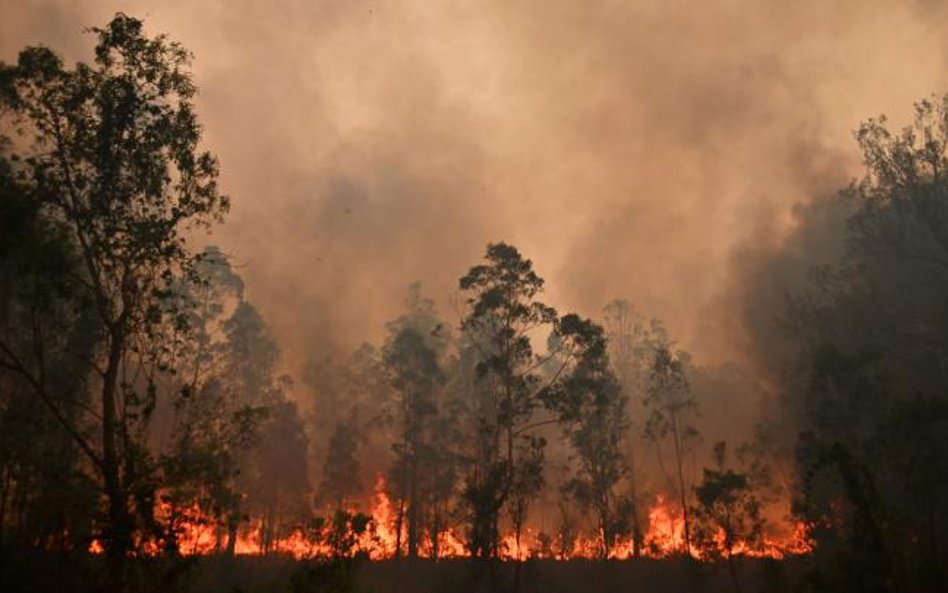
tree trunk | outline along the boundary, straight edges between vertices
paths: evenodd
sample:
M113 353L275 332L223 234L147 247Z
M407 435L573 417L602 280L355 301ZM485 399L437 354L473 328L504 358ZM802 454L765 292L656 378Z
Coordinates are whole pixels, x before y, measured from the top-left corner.
M441 528L440 511L436 500L434 504L435 511L431 527L431 531L430 535L431 539L431 552L430 557L435 560L439 559L440 545L440 538Z
M418 546L418 507L417 480L415 464L413 459L411 466L410 473L408 519L408 557L411 561L417 558Z
M228 535L227 544L225 553L227 557L233 558L235 555L240 515L239 504L234 504L228 516L228 525L227 523Z
M640 557L642 552L642 543L643 536L639 516L638 503L638 499L636 487L636 478L634 448L629 456L629 469L631 505L632 541L632 555L636 558Z
M108 361L104 375L102 395L102 427L103 459L102 468L108 507L108 515L109 523L105 541L107 553L108 579L108 590L113 593L123 593L125 589L125 575L126 557L131 547L131 528L126 495L122 481L116 435L119 422L116 409L116 393L119 369L124 342L121 330L112 328Z
M678 481L679 485L680 501L682 509L685 553L690 557L691 555L689 515L688 513L685 486L683 475L683 455L676 417L672 415L673 428L672 435L674 440Z
M638 558L642 555L642 541L643 537L638 516L637 502L633 499L631 512L632 514L632 553L633 557Z
M2 561L2 554L4 549L5 537L5 527L7 524L6 514L7 516L7 504L9 496L10 486L10 481L9 477L10 471L8 466L4 465L2 473L2 488L0 488L0 561ZM0 570L3 570L2 564Z
M402 538L402 533L403 529L405 512L404 507L404 497L400 495L399 500L395 524L396 537L394 557L397 561L401 556Z

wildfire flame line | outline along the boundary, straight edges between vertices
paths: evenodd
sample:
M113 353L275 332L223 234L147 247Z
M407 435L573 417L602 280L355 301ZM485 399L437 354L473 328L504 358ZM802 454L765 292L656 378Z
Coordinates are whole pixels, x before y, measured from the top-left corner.
M350 533L351 543L346 553L364 553L374 561L395 557L398 542L405 542L405 533L399 538L395 528L395 511L386 491L384 479L379 477L376 483L369 528L359 533ZM325 538L301 528L271 542L266 550L263 544L262 527L258 522L239 531L234 546L236 555L288 554L297 559L328 557L338 553ZM511 561L540 557L562 560L577 558L600 558L601 542L595 537L579 537L569 544L548 538L527 529L521 535L519 546L514 534L506 535L500 542L499 555L501 559ZM682 553L684 546L683 522L662 495L658 495L648 514L649 524L639 556L660 558ZM178 550L183 555L209 555L221 552L221 524L205 517L198 505L174 509ZM789 535L782 537L767 536L755 547L739 540L726 551L724 533L720 532L716 538L719 552L726 552L730 555L781 559L790 555L802 555L812 551L814 544L804 523L797 521ZM471 556L461 537L449 529L440 535L438 546L439 558L462 558ZM610 545L608 558L620 560L632 558L635 551L631 538L624 538ZM158 542L150 541L137 546L143 555L158 555L161 551ZM173 509L163 501L156 510L157 517L168 520ZM434 547L427 537L419 546L421 555L430 556ZM90 553L101 554L105 550L100 540L94 540L89 547ZM690 554L702 560L705 555L693 548Z

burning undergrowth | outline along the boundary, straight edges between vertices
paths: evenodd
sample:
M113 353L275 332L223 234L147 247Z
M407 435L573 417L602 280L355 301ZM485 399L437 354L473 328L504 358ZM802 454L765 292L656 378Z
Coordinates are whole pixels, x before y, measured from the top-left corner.
M351 509L337 511L328 518L318 518L290 530L290 534L279 537L268 537L260 521L248 521L236 531L233 553L240 556L287 555L299 560L363 557L378 561L404 557L407 529L397 530L395 513L383 478L379 477L367 512ZM145 556L171 555L194 556L221 555L229 548L227 524L195 505L175 507L166 502L157 505L156 516L169 526L165 537L138 541L136 553ZM806 524L795 522L779 526L780 535L766 535L754 542L740 540L728 542L722 529L715 533L710 544L692 546L690 556L708 561L735 556L778 559L812 552L814 544ZM685 554L684 526L680 513L659 494L648 512L648 528L638 549L631 539L616 539L611 545L606 559L621 560L637 557L659 559ZM503 561L603 559L601 538L578 535L566 541L562 534L551 535L528 528L518 537L510 533L501 538L498 557ZM431 559L460 559L472 557L464 536L450 529L439 534L437 546L427 532L419 544L419 557ZM105 550L100 540L94 540L88 548L91 553L100 554Z

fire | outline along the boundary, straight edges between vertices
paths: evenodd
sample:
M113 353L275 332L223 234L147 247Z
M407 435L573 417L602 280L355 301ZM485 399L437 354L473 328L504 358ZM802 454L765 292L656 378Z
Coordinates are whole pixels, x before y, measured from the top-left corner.
M647 556L661 557L680 552L685 548L684 521L669 506L663 494L658 494L655 503L649 511L649 528L644 539Z
M395 554L397 542L404 541L404 537L400 538L395 529L395 514L392 508L392 504L387 494L384 477L378 476L376 480L374 498L371 514L373 523L376 529L379 545L369 553L370 557L374 560L390 557Z
M328 521L309 528L300 526L287 535L272 541L268 550L263 546L263 527L258 521L239 530L234 545L235 555L285 554L302 559L361 553L374 560L394 558L399 546L405 547L406 533L399 534L395 528L397 512L387 494L384 478L379 477L376 482L366 529L355 531L356 509L350 509L336 518L344 523ZM179 552L183 555L207 555L220 553L227 537L220 522L209 518L196 503L185 507L175 507L163 500L156 509L156 517L166 525L172 525ZM574 558L599 558L602 554L601 538L594 536L580 536L569 545L526 528L518 539L513 533L501 537L498 556L505 561L523 561L533 557L566 560ZM685 546L684 523L680 514L660 493L648 513L649 522L640 556L659 558L682 553ZM751 546L741 540L725 551L723 531L717 538L719 550L730 555L776 558L806 554L813 550L814 544L804 523L797 522L782 535L768 533L759 545ZM451 528L439 534L438 553L439 558L464 558L470 555L462 536ZM610 543L608 559L623 560L634 556L634 546L629 536ZM159 555L162 549L158 541L144 541L136 545L141 555ZM434 547L429 535L418 544L421 556L433 557ZM100 554L105 551L102 542L95 540L89 546L89 553ZM700 552L692 549L694 558L703 559ZM339 541L347 542L340 549Z

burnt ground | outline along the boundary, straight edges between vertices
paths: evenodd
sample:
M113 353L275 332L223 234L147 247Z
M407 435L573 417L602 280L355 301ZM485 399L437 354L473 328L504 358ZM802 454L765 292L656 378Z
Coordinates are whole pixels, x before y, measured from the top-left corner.
M231 563L223 559L205 558L193 573L190 585L192 591L254 593L268 591L328 592L337 591L357 591L361 593L461 593L466 592L577 593L614 592L657 593L679 591L701 593L731 592L750 593L781 593L791 591L793 583L804 568L805 560L789 560L783 561L748 559L736 563L738 590L725 564L697 563L681 558L610 561L573 560L569 561L535 560L519 563L485 563L466 560L357 562L346 565L330 565L273 558L243 558Z
M806 558L783 560L742 559L736 563L737 588L725 563L700 563L680 558L605 561L577 560L568 561L534 560L523 562L481 562L466 560L371 561L360 559L333 562L301 561L281 556L225 558L211 557L137 560L131 568L130 593L538 593L587 593L608 592L659 593L669 592L706 593L789 593L809 563ZM21 591L33 593L56 592L95 593L102 590L101 558L87 556L79 560L47 555L11 558L8 554L0 563L0 592L15 593Z

